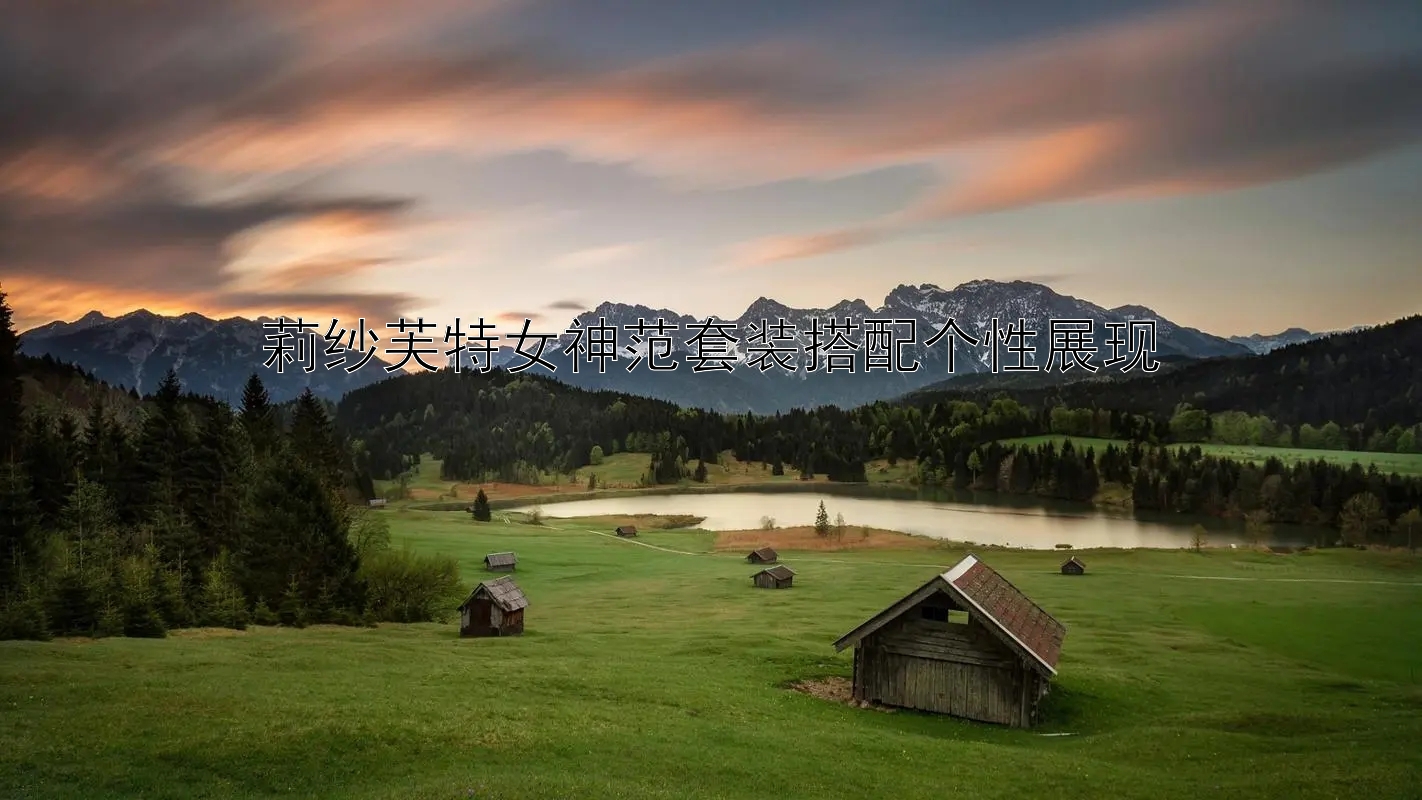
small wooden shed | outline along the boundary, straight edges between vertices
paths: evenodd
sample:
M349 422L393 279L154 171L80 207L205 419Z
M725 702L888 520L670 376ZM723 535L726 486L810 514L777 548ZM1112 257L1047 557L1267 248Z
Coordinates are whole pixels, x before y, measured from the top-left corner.
M774 589L791 588L795 573L791 569L783 565L778 565L761 570L752 576L754 585L759 588Z
M747 555L746 560L750 563L761 563L772 564L778 562L778 554L772 547L763 547L755 550Z
M387 500L383 498L376 498L368 501L368 507L375 508L384 508L387 504Z
M1060 570L1063 575L1082 575L1085 571L1085 564L1073 556L1061 564Z
M854 646L853 695L855 700L945 714L1015 727L1029 727L1037 721L1039 703L1054 676L1066 628L975 556L969 555L947 572L938 575L835 642L836 651Z
M637 534L637 530L635 526L627 525L616 527L615 531L616 535L622 537L635 537Z
M500 553L492 553L485 556L484 561L486 571L505 572L516 571L516 555L512 552L502 552Z
M527 598L509 575L480 583L459 608L461 615L461 636L472 637L503 636L522 634L524 627L524 611L528 606Z

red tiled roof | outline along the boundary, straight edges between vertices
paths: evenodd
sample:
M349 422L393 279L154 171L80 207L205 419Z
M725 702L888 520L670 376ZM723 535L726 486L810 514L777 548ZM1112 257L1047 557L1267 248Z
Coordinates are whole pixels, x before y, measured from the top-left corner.
M1065 634L1065 627L1031 601L1002 576L980 561L972 558L972 563L960 573L957 567L950 574L949 582L1029 652L1050 668L1055 671Z

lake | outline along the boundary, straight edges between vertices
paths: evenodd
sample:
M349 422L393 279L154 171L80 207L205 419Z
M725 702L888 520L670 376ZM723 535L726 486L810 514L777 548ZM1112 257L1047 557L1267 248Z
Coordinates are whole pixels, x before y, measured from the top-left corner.
M1209 546L1216 547L1245 543L1242 525L1216 519L1200 519L1186 516L1146 519L1065 504L1047 507L1019 505L1020 498L986 502L960 502L931 499L899 499L847 496L842 492L739 492L732 493L646 494L551 503L541 507L545 517L651 514L684 514L706 518L698 527L714 531L761 529L763 516L773 518L778 527L813 525L819 503L824 502L832 523L841 513L847 526L866 526L950 540L1033 549L1053 549L1059 544L1069 544L1074 548L1190 548L1195 523L1206 525ZM1316 543L1318 531L1296 526L1277 526L1271 544L1296 546ZM510 510L527 511L531 505Z

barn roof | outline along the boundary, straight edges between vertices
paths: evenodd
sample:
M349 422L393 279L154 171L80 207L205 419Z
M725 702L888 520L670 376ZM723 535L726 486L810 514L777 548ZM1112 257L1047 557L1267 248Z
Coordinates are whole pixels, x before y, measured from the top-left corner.
M794 571L784 565L777 565L761 570L758 574L766 573L778 580L783 580L791 578L795 575Z
M510 576L505 576L492 580L482 582L476 586L469 596L458 609L462 610L470 604L481 589L486 591L492 601L505 612L511 612L526 608L529 604L526 597Z
M516 564L516 555L512 552L502 552L487 554L484 559L486 566L490 567L511 566Z
M836 651L857 643L937 592L944 592L965 608L976 612L979 619L1011 648L1050 675L1054 675L1066 629L1063 625L1031 601L1002 576L970 554L950 570L935 577L916 590L844 636L835 643Z
M1073 555L1063 562L1061 566L1065 567L1066 565L1074 562L1078 565L1084 567L1084 563L1082 562Z
M774 560L778 558L778 555L774 549L768 546L755 549L751 554L765 560Z

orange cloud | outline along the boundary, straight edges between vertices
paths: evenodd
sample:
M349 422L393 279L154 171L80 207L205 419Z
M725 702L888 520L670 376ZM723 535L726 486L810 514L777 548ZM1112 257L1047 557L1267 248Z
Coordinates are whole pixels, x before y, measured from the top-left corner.
M862 227L801 236L794 235L771 237L752 242L740 248L736 261L743 265L759 265L808 258L867 245L883 237L883 230L866 226Z
M963 214L987 212L1093 193L1093 185L1106 170L1112 155L1129 137L1130 131L1121 124L1108 122L1085 124L1033 138L1006 148L1006 155L994 160L986 169L921 201L905 211L903 217L909 221L922 221Z

